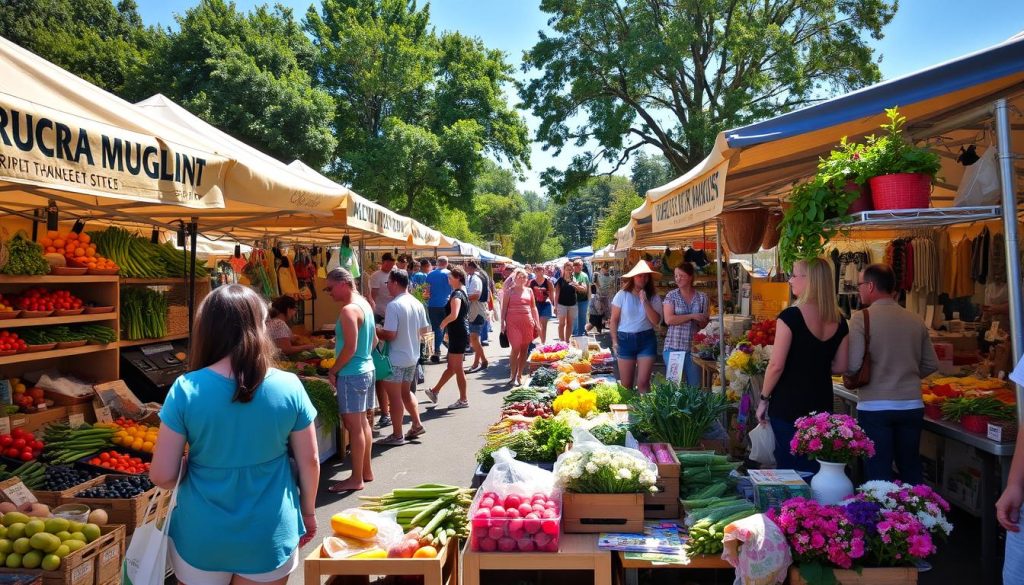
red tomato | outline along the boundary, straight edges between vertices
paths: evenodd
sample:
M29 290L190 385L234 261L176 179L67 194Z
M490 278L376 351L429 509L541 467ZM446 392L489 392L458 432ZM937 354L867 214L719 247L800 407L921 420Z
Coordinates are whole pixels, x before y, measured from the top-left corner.
M0 436L0 447L6 448L12 444L14 439L9 435L4 435Z
M33 459L34 455L32 451L30 450L25 450L19 455L20 460L25 461L29 461Z
M18 438L13 441L12 446L14 448L18 449L19 451L23 449L26 445L26 440L22 438Z
M45 448L45 444L42 441L36 440L32 442L32 448L37 451L41 451Z
M11 447L4 450L4 455L11 458L16 458L20 455L20 451L15 448Z

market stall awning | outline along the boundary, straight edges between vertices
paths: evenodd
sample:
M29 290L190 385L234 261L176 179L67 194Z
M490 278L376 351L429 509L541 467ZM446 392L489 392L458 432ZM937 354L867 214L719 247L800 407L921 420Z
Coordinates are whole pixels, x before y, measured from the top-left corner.
M884 109L897 105L908 120L907 130L915 140L927 142L942 157L943 165L933 198L938 205L949 205L965 169L954 161L960 146L976 143L981 151L995 140L985 123L995 99L1008 98L1020 111L1024 105L1024 35L1017 35L1006 42L912 74L894 79L755 124L721 133L708 157L684 175L663 186L648 191L644 204L631 214L635 221L653 217L653 233L693 226L727 209L776 205L787 196L796 181L814 175L819 157L826 156L845 135L854 141L876 132L885 119ZM1017 124L1014 128L1014 144L1024 144L1024 126ZM1024 165L1018 161L1018 174Z
M580 258L588 258L594 255L594 251L592 246L587 246L572 250L567 253L566 257L571 259Z

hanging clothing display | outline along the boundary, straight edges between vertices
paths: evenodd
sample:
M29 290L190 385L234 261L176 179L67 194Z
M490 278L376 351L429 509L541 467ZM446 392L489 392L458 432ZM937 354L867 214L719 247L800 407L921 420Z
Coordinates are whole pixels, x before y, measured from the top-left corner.
M972 276L972 264L973 242L965 236L954 246L953 263L952 285L948 291L951 298L971 297L974 292L974 282Z
M979 235L974 238L972 246L971 276L974 281L981 284L986 284L989 272L990 233L987 227L984 227Z
M1005 238L1003 233L997 233L992 238L988 263L988 273L990 282L998 284L1006 284L1007 272L1005 248Z

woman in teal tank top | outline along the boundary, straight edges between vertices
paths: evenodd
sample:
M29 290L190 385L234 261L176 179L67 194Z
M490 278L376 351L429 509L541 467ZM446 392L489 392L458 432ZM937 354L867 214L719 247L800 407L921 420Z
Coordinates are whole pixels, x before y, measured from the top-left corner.
M374 371L374 367L371 352L375 336L375 325L372 308L362 295L354 294L350 302L360 308L363 314L362 324L358 326L358 334L355 343L355 350L351 358L339 371L339 375L346 376L369 373ZM335 347L335 356L338 357L346 343L340 320L335 325L336 342Z
M173 488L181 475L175 511L171 512L169 557L180 583L228 583L236 576L253 581L283 584L297 565L301 535L308 542L316 534L315 501L320 474L313 420L317 414L297 376L270 367L277 350L264 329L268 311L263 300L250 288L235 284L216 288L199 306L189 362L193 370L177 379L168 394L160 414L162 421L150 473L153 482L163 488ZM289 461L289 446L298 464L298 486ZM186 441L190 449L187 457L183 456Z

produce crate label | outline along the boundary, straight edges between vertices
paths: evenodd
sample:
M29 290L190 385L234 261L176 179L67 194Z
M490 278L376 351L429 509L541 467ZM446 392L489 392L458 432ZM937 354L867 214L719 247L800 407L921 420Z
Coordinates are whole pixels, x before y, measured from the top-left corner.
M71 583L77 583L85 581L89 576L90 578L93 568L92 563L85 563L72 570L71 575Z
M13 389L11 381L7 379L0 379L0 404L4 404L9 405L13 404Z
M987 424L987 438L993 441L998 442L1002 442L1002 432L1003 428L1000 426L991 424Z
M104 551L101 555L100 561L102 565L118 558L120 550L116 547L111 547Z
M108 406L100 406L94 408L95 414L96 414L97 422L102 423L109 423L113 422L112 412Z
M0 434L11 434L11 422L9 417L0 417Z
M86 423L84 414L80 413L73 413L69 415L69 426L76 429Z
M36 497L32 493L21 481L19 481L3 489L2 491L7 500L19 507L26 503L34 503L38 501Z

